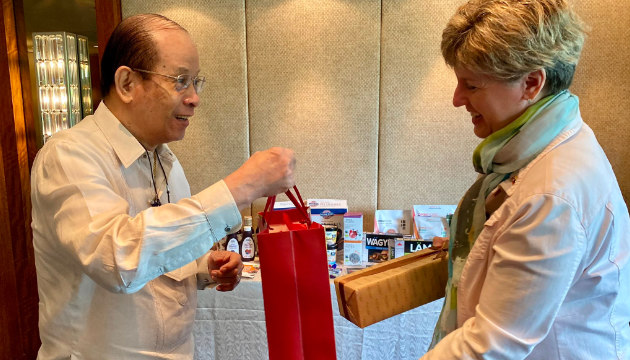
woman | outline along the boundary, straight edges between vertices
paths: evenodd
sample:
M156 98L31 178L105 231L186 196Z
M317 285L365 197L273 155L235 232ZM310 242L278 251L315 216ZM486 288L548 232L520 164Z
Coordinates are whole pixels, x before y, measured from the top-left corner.
M471 115L475 134L483 140L473 153L473 162L479 177L461 200L451 225L449 272L445 303L434 334L432 349L421 359L630 359L630 218L612 169L591 129L582 121L576 96L568 91L584 40L584 26L565 0L471 0L457 11L444 30L441 47L446 63L453 68L458 81L453 98L454 107L464 107Z

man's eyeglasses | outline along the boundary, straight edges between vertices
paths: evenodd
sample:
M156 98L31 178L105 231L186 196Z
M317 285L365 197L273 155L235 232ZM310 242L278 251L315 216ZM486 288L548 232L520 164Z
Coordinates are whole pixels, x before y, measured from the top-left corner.
M170 79L175 82L175 90L179 92L183 91L189 87L192 84L197 94L201 93L206 79L204 76L197 76L193 77L192 75L182 74L177 76L173 76L142 69L135 69L134 67L133 71L141 72L161 76Z

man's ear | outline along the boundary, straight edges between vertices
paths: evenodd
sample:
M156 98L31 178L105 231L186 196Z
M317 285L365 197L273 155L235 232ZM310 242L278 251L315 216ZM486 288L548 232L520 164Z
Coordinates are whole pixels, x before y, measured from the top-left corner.
M525 100L537 101L543 96L542 91L546 82L546 72L544 68L542 69L536 70L526 75L524 80L524 91L523 96Z
M132 102L134 97L136 94L136 89L140 84L141 78L130 68L126 66L120 66L116 71L114 77L114 84L115 90L122 102L127 104Z

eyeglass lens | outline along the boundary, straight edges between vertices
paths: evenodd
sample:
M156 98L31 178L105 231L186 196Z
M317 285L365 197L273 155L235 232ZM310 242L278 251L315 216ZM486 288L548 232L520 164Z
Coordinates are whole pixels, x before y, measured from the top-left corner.
M205 82L205 77L201 76L192 77L189 75L180 75L177 77L176 90L181 91L186 89L192 84L195 90L198 94L203 90L203 86Z

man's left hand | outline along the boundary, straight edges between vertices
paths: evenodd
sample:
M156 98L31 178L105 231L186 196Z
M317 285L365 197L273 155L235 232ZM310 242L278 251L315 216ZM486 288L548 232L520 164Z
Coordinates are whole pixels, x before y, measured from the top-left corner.
M236 253L227 251L212 251L208 258L208 265L209 273L212 279L219 284L216 289L219 291L231 291L238 285L241 279L241 273L243 268L243 264L240 255Z

